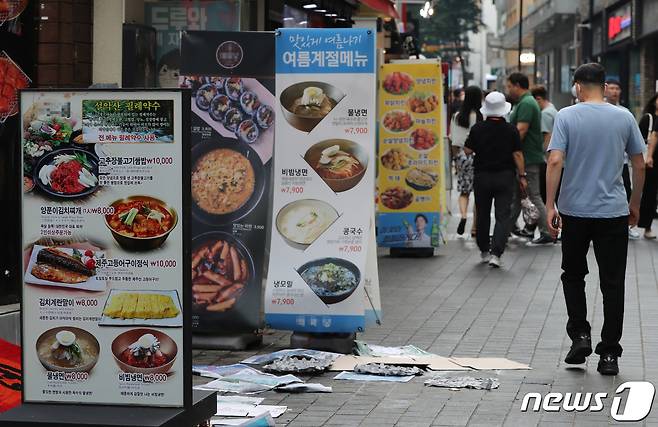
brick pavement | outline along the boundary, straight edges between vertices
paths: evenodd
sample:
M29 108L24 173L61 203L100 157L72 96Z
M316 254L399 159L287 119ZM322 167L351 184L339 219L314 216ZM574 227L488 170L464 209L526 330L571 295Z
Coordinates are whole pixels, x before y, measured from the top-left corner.
M519 408L526 392L607 392L611 397L618 385L626 381L649 380L658 385L658 294L656 275L658 264L658 243L644 240L630 242L627 277L626 314L623 340L624 354L620 361L620 376L604 377L595 372L598 356L591 357L585 368L567 369L562 360L570 344L565 332L566 313L560 282L560 246L528 247L512 243L504 257L505 269L497 270L478 264L479 254L472 240L456 240L451 235L448 244L442 248L439 256L429 259L390 258L380 251L379 263L383 309L383 326L366 330L359 338L371 343L392 346L412 344L443 356L506 357L533 366L531 371L482 372L477 374L497 377L501 383L500 389L489 391L464 390L454 391L424 386L419 377L406 384L388 384L331 380L335 373L314 377L311 381L333 386L333 394L289 394L272 392L264 393L265 403L287 405L289 410L276 421L282 426L429 426L460 425L559 426L563 425L594 426L614 424L610 415L611 399L605 400L605 409L598 413L550 412L522 413ZM268 330L261 349L243 352L195 351L195 363L232 364L252 354L274 351L289 346L289 333ZM587 292L590 316L596 339L602 323L601 296L597 289L599 276L591 250ZM643 424L658 426L658 409L654 408Z

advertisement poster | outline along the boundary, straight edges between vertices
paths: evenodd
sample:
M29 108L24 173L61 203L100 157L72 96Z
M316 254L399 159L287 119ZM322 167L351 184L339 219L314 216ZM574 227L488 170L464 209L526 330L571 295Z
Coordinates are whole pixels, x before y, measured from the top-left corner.
M370 204L374 197L375 153L375 74L374 33L365 29L282 29L276 36L276 72L277 112L280 116L276 130L273 213L270 259L265 300L266 323L273 328L312 332L351 332L364 329L366 264L371 228L372 210Z
M186 102L181 91L138 91L101 90L84 92L30 91L21 93L23 181L23 326L22 330L24 371L24 400L32 402L78 402L88 404L108 404L181 407L184 403L190 350L184 332L185 283L189 286L187 271L184 205L186 180L182 179L186 165Z
M236 0L210 1L203 0L169 0L165 2L158 2L148 1L144 3L145 25L155 28L157 32L156 43L157 83L158 87L177 87L181 67L180 38L181 31L219 30L228 31L239 31L240 13L240 2Z
M192 144L191 167L192 191L192 262L193 298L192 321L194 331L212 334L252 333L261 327L260 320L267 217L268 213L275 126L279 113L275 111L274 82L274 33L200 32L184 32L182 38L183 76L180 81L181 86L191 89L191 134Z
M380 69L379 108L379 124L378 225L378 245L386 247L399 247L420 248L439 247L442 215L445 208L445 177L441 114L442 102L442 88L441 65L437 62L422 63L396 63L383 65Z

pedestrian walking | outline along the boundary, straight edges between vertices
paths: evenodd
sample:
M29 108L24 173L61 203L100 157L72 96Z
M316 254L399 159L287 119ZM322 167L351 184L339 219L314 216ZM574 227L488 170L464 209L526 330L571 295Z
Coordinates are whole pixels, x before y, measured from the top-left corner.
M645 158L646 168L645 179L640 208L640 214L638 224L638 228L644 228L644 237L651 240L656 239L656 235L652 230L652 224L657 206L658 186L658 152L656 152L656 145L658 142L658 94L653 96L647 104L639 123L641 133L647 144L647 154Z
M588 273L587 254L592 241L599 270L600 287L603 295L604 319L600 341L595 350L600 357L597 370L603 375L616 375L618 371L618 358L622 353L620 342L623 326L625 277L628 242L628 226L637 223L644 176L644 141L632 114L604 102L605 70L600 64L591 63L580 66L573 75L580 103L563 109L557 115L550 144L547 177L547 223L554 238L562 229L562 281L568 315L567 332L572 341L572 346L565 359L568 364L582 364L591 353L591 327L588 321L584 279ZM629 155L633 168L633 191L629 205L621 177L625 153ZM555 196L563 165L564 169L559 201L559 214L555 205Z
M521 73L512 73L507 80L507 93L516 103L509 120L519 131L527 176L527 195L531 201L537 208L540 214L539 224L540 234L538 238L532 241L535 233L527 229L518 231L516 225L521 209L521 194L516 185L512 200L511 215L512 224L516 235L529 238L533 244L547 244L552 242L546 223L546 210L544 202L541 198L540 183L541 164L545 162L543 144L541 133L541 111L536 101L529 90L529 81L527 76Z
M481 112L487 119L473 126L466 141L464 150L466 154L474 154L474 187L477 216L476 241L481 253L481 260L496 268L502 267L501 258L505 249L511 225L511 206L513 189L517 184L516 169L518 172L519 184L524 192L527 187L526 175L520 137L516 127L508 123L504 117L511 111L511 105L500 92L492 92L485 99ZM492 242L489 233L490 229L492 201L495 207L495 224Z
M606 79L605 96L605 101L626 111L631 111L621 104L622 89L620 83L617 79ZM632 189L628 160L628 156L624 156L624 166L622 176L627 199L630 200ZM628 231L630 239L639 239L641 236L639 232L630 226Z
M549 101L547 89L543 86L534 86L531 91L541 110L541 127L544 155L546 160L546 153L553 129L555 117L557 115L558 111L554 105ZM540 166L540 191L543 203L546 203L546 184L545 180L546 172L546 164L544 161ZM534 226L532 229L534 232Z
M464 151L464 145L472 126L483 119L480 109L482 106L482 92L480 88L476 86L470 86L465 89L465 98L458 112L453 116L451 127L451 141L457 174L457 187L459 194L459 206L461 217L457 230L458 235L463 235L467 221L467 217L470 194L473 190L474 171L473 162L473 155L467 155ZM476 225L476 213L474 212L473 226L471 232L472 237L475 237Z

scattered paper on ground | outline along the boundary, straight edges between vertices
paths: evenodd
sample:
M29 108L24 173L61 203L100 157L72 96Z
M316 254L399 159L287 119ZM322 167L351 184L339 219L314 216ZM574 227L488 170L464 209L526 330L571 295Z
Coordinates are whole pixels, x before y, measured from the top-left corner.
M355 340L355 351L357 355L366 356L382 357L393 356L432 356L433 354L412 345L408 345L399 347L391 347L369 344L363 341Z
M478 370L528 370L532 368L527 365L504 358L469 358L453 357L449 359L459 365L465 367L467 367Z
M288 356L306 356L318 359L323 359L334 360L342 355L338 353L327 352L315 350L303 349L286 349L267 354L253 356L242 361L241 363L252 364L256 364L258 365L267 363Z
M210 423L211 427L214 426L228 426L251 427L276 427L274 420L268 411L261 415L253 418L240 418L218 419L212 419Z
M204 377L213 378L217 379L222 377L229 376L241 371L249 370L255 373L260 372L246 365L242 364L233 364L231 365L193 365L193 373Z
M288 375L278 376L261 372L251 368L247 368L219 378L204 385L196 386L195 389L248 394L253 394L267 391L279 386L294 383L300 383L303 381L292 375Z
M343 355L334 361L333 365L330 368L331 371L353 371L357 365L371 363L379 363L406 366L416 366L426 368L433 370L450 371L468 371L470 368L458 365L449 359L444 357L435 355L429 356L399 356L377 357L365 356Z
M334 377L334 380L347 380L362 381L385 382L399 382L404 383L408 382L416 376L384 376L378 375L360 374L352 372L342 372Z
M224 401L218 400L217 405L217 411L215 416L228 417L257 417L267 412L271 417L276 418L283 414L287 410L287 406L278 406L254 404L235 401Z
M494 378L455 377L433 377L426 380L424 384L430 386L449 388L461 388L478 389L489 390L499 388L499 381Z

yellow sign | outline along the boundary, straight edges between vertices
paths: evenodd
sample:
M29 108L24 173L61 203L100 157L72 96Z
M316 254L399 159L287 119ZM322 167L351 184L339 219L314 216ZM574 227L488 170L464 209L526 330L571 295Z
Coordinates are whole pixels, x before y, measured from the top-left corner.
M442 102L442 80L440 63L414 63L384 64L380 69L379 108L379 169L378 184L380 213L441 213L445 205L444 157L441 114Z

